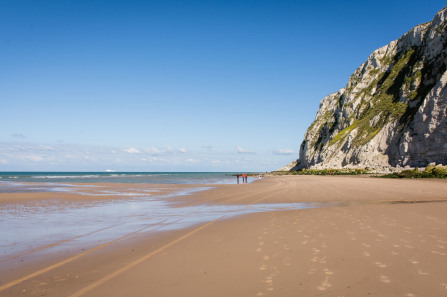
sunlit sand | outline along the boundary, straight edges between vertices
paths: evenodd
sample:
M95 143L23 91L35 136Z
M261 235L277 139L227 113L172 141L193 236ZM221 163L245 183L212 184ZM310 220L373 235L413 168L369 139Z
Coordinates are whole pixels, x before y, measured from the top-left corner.
M284 176L271 177L249 184L212 186L213 188L188 185L113 185L77 186L69 191L0 194L2 239L0 265L0 292L2 296L292 296L441 296L447 293L447 182L443 180L389 180L361 177ZM48 233L48 229L59 224L58 232ZM32 234L26 233L27 225ZM13 211L16 221L10 215Z

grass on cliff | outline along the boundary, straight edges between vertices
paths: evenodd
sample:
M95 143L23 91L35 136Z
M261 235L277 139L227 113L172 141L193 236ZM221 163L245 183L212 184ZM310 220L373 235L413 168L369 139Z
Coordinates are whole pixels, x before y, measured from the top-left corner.
M447 166L443 166L441 165L439 166L429 165L425 170L421 171L417 168L410 170L406 170L396 173L381 176L379 177L386 178L447 178Z
M353 175L368 174L368 170L364 169L324 169L320 170L308 169L301 169L303 170L293 171L279 171L273 172L273 174L278 175Z
M447 166L438 165L438 166L433 165L429 165L422 172L417 168L409 170L402 170L404 171L383 175L375 175L372 177L387 178L447 178ZM308 169L304 169L297 171L276 171L271 174L278 175L357 175L370 174L372 169L324 169L320 170Z
M329 144L333 145L337 143L343 144L352 131L356 129L356 134L352 141L352 146L358 147L367 143L376 136L379 131L389 122L399 120L399 129L403 129L406 124L411 121L425 98L436 82L435 78L438 72L443 73L447 67L445 65L421 64L420 54L420 48L414 47L403 53L398 54L394 56L384 56L382 63L392 65L391 69L381 74L365 88L361 94L363 98L352 117L356 118L350 125L341 131L330 140ZM399 102L404 93L412 103L410 108L407 102ZM376 90L373 95L370 95L373 89ZM364 99L371 96L368 100Z
M364 110L357 120L356 120L348 127L341 131L330 141L330 146L344 139L350 134L352 130L357 129L357 134L353 140L353 146L360 146L365 144L371 140L391 119L399 119L406 111L408 107L406 103L399 102L399 91L403 81L408 75L406 67L415 53L414 48L402 55L389 72L384 73L381 77L371 83L367 89L369 93L373 87L378 89L369 102L368 105ZM371 121L376 117L378 117L375 124L371 126Z

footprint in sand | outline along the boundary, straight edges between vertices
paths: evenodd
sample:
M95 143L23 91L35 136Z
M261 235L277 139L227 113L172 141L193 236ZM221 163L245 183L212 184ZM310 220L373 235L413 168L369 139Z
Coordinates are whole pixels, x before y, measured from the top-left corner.
M38 285L40 286L44 286L49 284L46 282L39 282ZM36 283L36 281L33 281L33 283Z
M261 252L263 250L261 248L257 248L256 251L257 252Z
M372 256L371 255L369 252L365 251L363 252L363 256L368 257Z
M441 256L445 256L447 254L437 251L430 251L434 254L441 255Z
M329 277L326 277L324 281L317 287L318 290L323 291L331 287L332 286L329 281L328 282Z
M413 259L409 259L409 261L413 264L418 264L419 262L418 261Z
M391 282L387 276L383 275L380 276L380 281L382 281L384 283L390 283Z
M418 270L418 274L423 275L428 275L428 273L424 272L420 269Z
M306 273L311 274L315 274L317 270L314 268L312 268Z
M268 267L264 264L260 266L259 269L260 270L265 271L267 268Z
M375 262L374 264L381 268L386 268L387 266L387 265L380 262Z
M331 288L331 284L327 282L323 282L320 284L321 285L317 287L318 290L323 291L329 288L330 286Z
M322 258L318 261L318 263L323 264L327 263L326 262L326 257Z
M269 260L270 258L268 255L264 255L263 258L265 260Z
M304 245L306 245L308 242L308 240L306 240L301 243Z
M365 243L361 244L365 247L366 247L368 248L372 246L370 245Z

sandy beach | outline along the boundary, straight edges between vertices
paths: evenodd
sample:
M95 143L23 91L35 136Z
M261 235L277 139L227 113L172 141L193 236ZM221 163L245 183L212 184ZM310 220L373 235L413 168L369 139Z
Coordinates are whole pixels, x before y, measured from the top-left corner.
M156 191L169 205L168 219L150 221L146 218L136 219L141 213L127 213L125 208L119 214L134 224L102 236L103 230L87 230L81 235L64 234L63 238L38 245L14 247L0 258L0 296L7 296L204 296L435 296L447 296L447 180L402 180L373 178L361 176L280 176L267 178L249 184L204 186L198 191L187 192L199 186L185 185L127 185L119 184L97 185L115 194L107 196L96 195L98 188L81 186L70 192L0 193L0 208L5 209L31 208L46 204L52 211L64 213L72 207L91 209L94 205L103 207L104 203L125 201L127 192ZM200 215L202 219L172 228L160 228L175 222L193 218ZM1 218L3 233L21 231L8 229L7 221ZM70 218L75 226L83 226L82 219ZM186 194L168 195L186 190ZM82 235L91 239L82 241ZM27 216L19 218L26 222Z

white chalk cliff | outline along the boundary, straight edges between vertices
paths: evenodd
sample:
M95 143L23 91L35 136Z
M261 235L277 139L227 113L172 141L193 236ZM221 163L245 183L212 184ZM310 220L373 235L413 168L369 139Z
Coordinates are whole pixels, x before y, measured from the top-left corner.
M447 164L447 32L447 7L436 14L432 21L415 27L398 39L385 46L374 51L368 58L351 76L346 86L338 91L322 99L315 119L308 129L300 148L299 159L285 168L294 170L305 168L321 169L326 168L380 168L406 166L423 167L432 162Z

